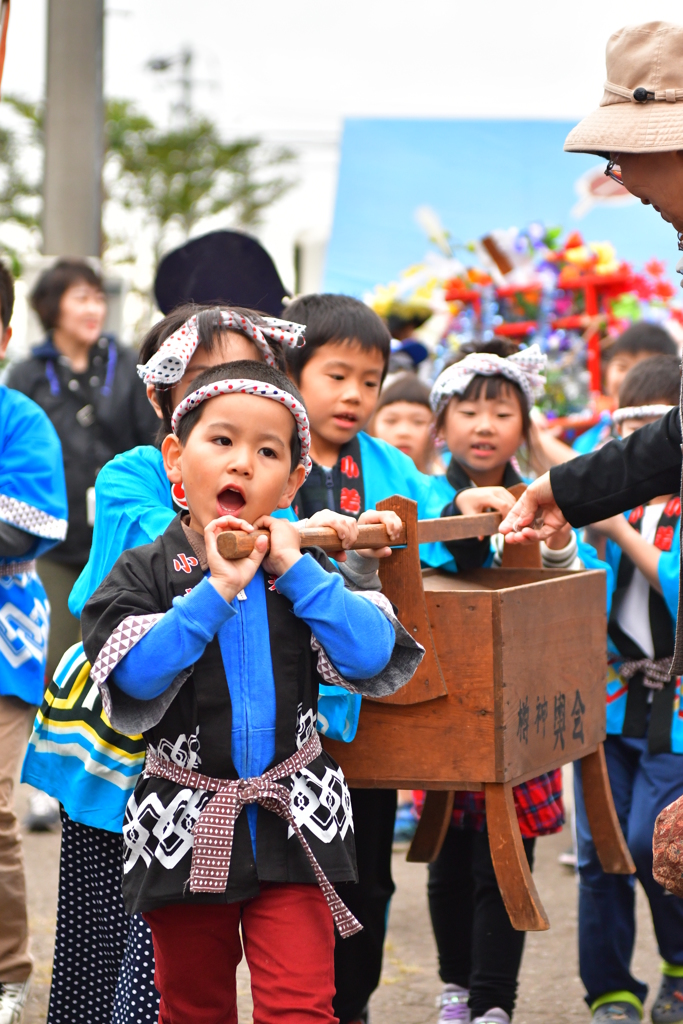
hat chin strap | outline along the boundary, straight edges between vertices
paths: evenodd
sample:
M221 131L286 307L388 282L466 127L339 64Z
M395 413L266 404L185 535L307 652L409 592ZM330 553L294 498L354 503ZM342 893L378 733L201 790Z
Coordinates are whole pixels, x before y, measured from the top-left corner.
M649 101L661 101L673 103L683 99L683 89L670 89L655 91L649 90L642 86L634 89L630 89L616 84L609 81L605 81L604 86L605 91L621 97L631 102L641 105Z

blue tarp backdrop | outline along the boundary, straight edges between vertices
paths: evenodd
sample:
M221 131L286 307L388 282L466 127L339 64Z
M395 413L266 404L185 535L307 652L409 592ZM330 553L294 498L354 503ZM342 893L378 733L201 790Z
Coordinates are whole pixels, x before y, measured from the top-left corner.
M640 265L652 257L666 260L668 273L672 280L678 256L675 231L654 211L636 201L628 205L594 206L577 218L577 180L592 168L605 165L605 161L592 155L563 153L564 140L574 121L349 119L345 122L333 229L327 255L324 289L360 297L377 284L395 279L401 270L422 259L429 244L415 217L416 208L423 205L432 207L456 242L466 243L496 229L523 228L533 221L581 231L587 241L612 241L620 257ZM455 254L467 262L466 255L456 249Z

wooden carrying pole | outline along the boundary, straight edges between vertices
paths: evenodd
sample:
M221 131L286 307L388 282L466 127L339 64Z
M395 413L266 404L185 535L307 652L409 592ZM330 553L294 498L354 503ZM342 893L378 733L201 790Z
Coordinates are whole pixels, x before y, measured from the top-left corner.
M467 516L459 516L419 521L417 525L417 543L428 543L445 540L454 540L495 534L502 520L501 514L493 512ZM218 535L217 542L219 553L228 560L246 557L253 551L255 538L263 536L269 539L269 530L256 530L251 533L240 531L225 531ZM398 540L392 542L383 524L359 525L358 540L350 549L381 548L388 546L401 547L407 543L405 525ZM327 552L340 550L340 540L335 530L329 527L306 527L300 530L301 548L318 547Z

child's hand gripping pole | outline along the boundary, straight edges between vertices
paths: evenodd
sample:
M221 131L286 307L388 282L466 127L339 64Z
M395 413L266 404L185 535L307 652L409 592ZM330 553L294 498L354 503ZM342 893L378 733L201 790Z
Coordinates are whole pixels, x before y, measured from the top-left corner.
M261 536L267 538L269 550L270 536L269 530L256 530L250 534L240 531L227 530L217 535L217 549L224 559L231 560L247 557L253 551L255 539ZM357 540L350 545L350 549L380 549L391 546L400 546L406 543L405 526L396 538L391 538L384 523L359 525ZM341 549L340 537L332 527L304 527L300 531L301 548L318 547L329 553L337 552Z
M418 521L418 543L425 543L453 540L490 535L497 532L503 516L498 511ZM352 542L342 545L347 550L371 549L378 550L406 545L405 525L401 524L400 530L389 533L385 523L360 523L357 527L357 536ZM269 530L257 530L250 532L226 530L217 536L217 549L224 559L231 560L246 557L252 552L256 538L265 537L269 545L270 537ZM339 535L332 527L302 527L299 532L301 548L318 547L331 554L338 552L342 546Z

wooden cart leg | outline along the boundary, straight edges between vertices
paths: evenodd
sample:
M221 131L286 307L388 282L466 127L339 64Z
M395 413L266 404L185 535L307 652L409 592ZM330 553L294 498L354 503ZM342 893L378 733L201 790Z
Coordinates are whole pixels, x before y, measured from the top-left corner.
M415 833L406 857L407 861L432 863L437 857L443 844L452 814L454 798L454 791L426 791L422 813Z
M614 805L605 759L604 749L601 742L596 751L581 758L581 775L585 808L594 843L602 868L606 873L629 874L635 873L635 867L620 826Z
M513 798L511 783L485 783L487 825L492 859L501 894L512 925L516 930L529 931L540 931L549 929L549 922L533 881L523 844Z

